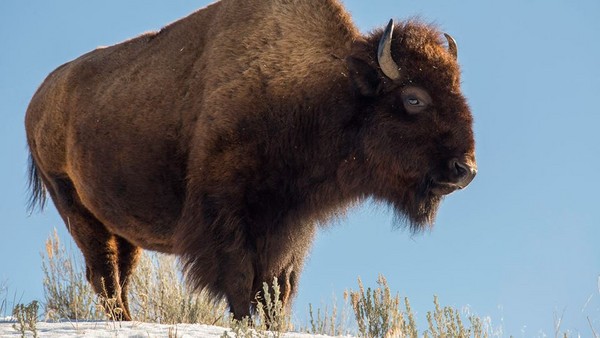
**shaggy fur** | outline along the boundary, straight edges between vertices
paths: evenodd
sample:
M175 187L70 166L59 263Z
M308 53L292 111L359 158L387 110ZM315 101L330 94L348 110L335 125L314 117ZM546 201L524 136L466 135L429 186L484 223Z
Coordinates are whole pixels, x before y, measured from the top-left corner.
M456 157L473 169L475 164L471 114L460 92L459 66L441 41L440 31L415 20L396 25L391 51L403 78L392 82L380 71L376 56L381 29L362 37L338 0L222 0L160 30L110 47L94 50L52 71L33 97L26 115L26 131L32 159L30 170L33 204L43 201L46 188L85 258L87 277L97 293L116 297L124 312L123 319L130 319L126 297L129 279L141 248L180 255L189 283L197 289L209 289L216 297L225 296L236 319L251 314L252 303L263 282L278 278L284 304L289 304L317 226L356 201L369 197L391 204L415 231L433 222L442 195L431 188L439 182L456 182L461 174L448 162ZM432 106L418 115L406 113L400 93L408 84L423 87L432 98Z

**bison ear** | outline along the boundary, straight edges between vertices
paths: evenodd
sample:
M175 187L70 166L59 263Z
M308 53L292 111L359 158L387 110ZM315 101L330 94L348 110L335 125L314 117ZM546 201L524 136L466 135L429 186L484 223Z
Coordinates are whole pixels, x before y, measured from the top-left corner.
M382 86L381 80L376 69L374 68L366 62L353 56L350 56L346 58L350 78L356 89L360 94L366 97L373 97L379 94Z

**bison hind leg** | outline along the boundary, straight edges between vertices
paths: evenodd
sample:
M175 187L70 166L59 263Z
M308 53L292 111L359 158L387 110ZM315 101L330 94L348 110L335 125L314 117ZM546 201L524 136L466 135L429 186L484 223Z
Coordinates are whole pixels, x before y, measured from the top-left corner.
M109 232L105 226L82 204L69 177L52 177L47 180L47 188L58 210L75 242L82 252L86 266L86 278L94 290L101 298L101 302L109 316L119 320L131 320L127 298L128 280L138 258L140 249L123 239Z
M123 310L126 314L125 318L131 319L131 315L128 300L128 294L131 276L138 262L142 250L125 239L116 235L116 237L118 252L118 273L119 275L118 282L121 288L120 295Z

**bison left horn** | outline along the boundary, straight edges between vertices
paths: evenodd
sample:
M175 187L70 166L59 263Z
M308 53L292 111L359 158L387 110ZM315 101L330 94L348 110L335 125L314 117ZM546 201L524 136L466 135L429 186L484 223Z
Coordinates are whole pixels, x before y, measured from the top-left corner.
M457 59L458 51L457 44L454 38L450 35L446 33L444 33L444 35L448 42L448 49L451 54L456 59Z
M393 59L391 52L392 35L394 26L394 22L392 18L388 24L379 42L378 51L378 62L381 69L384 74L392 80L396 80L400 78L400 74L399 67Z

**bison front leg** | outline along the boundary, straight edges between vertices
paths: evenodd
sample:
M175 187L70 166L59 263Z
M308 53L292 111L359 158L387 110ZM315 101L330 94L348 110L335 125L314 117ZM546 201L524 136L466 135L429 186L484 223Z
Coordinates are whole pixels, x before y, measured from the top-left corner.
M222 284L220 288L224 291L227 300L232 314L235 320L242 320L246 317L250 317L251 304L254 299L253 289L254 273L254 268L252 263L248 260L244 259L245 255L241 253L239 254L233 254L226 260L230 264L223 264L226 269L222 270Z
M240 320L251 315L251 304L254 298L253 285L255 277L254 254L246 245L246 239L243 226L238 222L234 221L238 218L228 215L220 216L227 213L216 209L209 208L210 201L203 201L204 213L191 213L183 216L174 238L175 251L181 258L185 272L187 283L195 290L206 290L216 297L224 297L228 304L234 319Z

